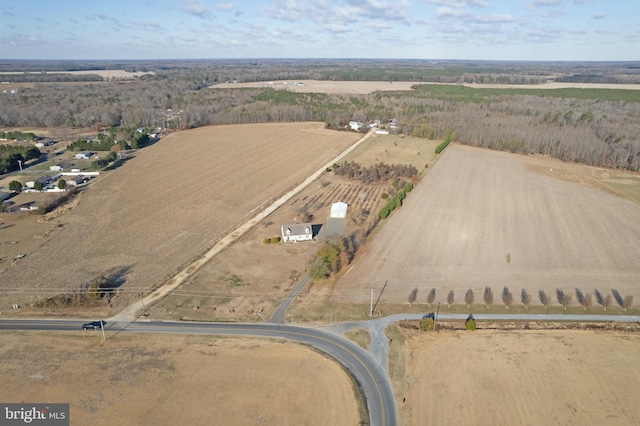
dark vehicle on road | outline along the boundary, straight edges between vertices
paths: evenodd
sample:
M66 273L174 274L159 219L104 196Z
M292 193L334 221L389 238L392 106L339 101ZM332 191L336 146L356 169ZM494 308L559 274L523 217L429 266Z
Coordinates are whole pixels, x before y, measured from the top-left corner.
M82 327L83 330L94 329L92 330L97 330L104 326L107 322L105 320L101 320L99 321L94 321L83 324Z

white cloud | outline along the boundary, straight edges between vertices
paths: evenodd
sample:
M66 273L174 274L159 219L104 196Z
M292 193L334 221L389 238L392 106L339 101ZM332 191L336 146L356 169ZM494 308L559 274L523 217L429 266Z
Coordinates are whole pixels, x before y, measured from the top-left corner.
M511 15L505 14L490 14L492 15L481 16L477 16L472 19L479 23L508 23L516 21Z
M561 4L561 0L534 0L526 6L530 9L534 9L538 7L551 7L558 6Z
M205 19L208 19L212 16L206 7L200 4L195 0L182 0L181 6L181 10L192 15Z
M213 5L216 10L225 11L229 11L234 9L235 7L236 6L232 3L217 3Z

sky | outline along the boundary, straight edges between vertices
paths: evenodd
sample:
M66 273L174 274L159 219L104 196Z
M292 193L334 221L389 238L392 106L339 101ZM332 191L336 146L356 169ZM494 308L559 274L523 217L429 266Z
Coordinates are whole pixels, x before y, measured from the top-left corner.
M640 0L281 0L14 0L0 0L0 59L132 59L261 58L363 58L570 61L640 61Z

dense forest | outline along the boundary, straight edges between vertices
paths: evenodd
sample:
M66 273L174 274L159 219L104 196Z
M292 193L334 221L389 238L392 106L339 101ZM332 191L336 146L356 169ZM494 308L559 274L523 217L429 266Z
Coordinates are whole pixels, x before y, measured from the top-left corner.
M554 80L573 79L580 81L640 82L640 68L635 64L557 64L485 63L473 64L456 62L445 64L406 61L395 64L373 62L283 61L266 64L255 62L234 62L226 67L200 63L189 64L165 63L154 70L156 74L143 76L131 81L109 81L62 83L35 82L15 93L0 93L0 126L7 128L20 127L122 128L163 127L182 129L217 124L305 121L321 121L334 128L350 120L367 122L379 119L383 124L394 117L402 134L435 139L449 138L465 144L523 153L543 153L564 160L609 167L640 171L640 91L619 89L491 89L453 85L417 84L412 91L376 92L365 95L346 95L291 92L269 88L216 89L216 83L233 79L240 81L313 78L344 80L408 80L420 82L499 82L507 84L535 84L555 75ZM129 70L149 70L153 63L127 64Z

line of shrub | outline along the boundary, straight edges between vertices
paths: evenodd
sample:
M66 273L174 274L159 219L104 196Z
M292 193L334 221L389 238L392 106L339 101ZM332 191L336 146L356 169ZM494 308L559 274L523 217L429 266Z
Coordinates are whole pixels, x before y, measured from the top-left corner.
M441 143L437 146L435 150L435 154L439 154L440 153L447 147L451 140L450 135L447 135L442 143Z
M381 209L378 214L379 218L383 219L387 218L394 209L402 206L402 202L406 197L407 193L413 189L413 185L411 182L407 182L403 187L403 189L399 190Z

